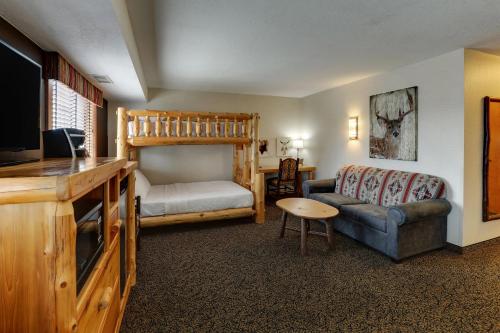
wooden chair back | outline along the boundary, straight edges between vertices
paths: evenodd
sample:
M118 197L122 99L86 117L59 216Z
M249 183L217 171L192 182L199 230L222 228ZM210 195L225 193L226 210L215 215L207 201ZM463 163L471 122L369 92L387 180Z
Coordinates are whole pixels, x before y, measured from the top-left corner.
M284 182L295 181L298 179L299 165L299 159L287 158L285 159L280 159L278 177L280 182Z

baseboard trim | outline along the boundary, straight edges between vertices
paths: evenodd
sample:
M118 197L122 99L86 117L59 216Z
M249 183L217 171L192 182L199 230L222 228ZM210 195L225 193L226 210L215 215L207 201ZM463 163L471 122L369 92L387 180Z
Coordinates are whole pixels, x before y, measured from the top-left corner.
M463 247L450 243L447 242L446 247L449 250L457 253L462 254L468 253L486 247L496 245L500 245L500 237L497 237L492 239L477 243Z

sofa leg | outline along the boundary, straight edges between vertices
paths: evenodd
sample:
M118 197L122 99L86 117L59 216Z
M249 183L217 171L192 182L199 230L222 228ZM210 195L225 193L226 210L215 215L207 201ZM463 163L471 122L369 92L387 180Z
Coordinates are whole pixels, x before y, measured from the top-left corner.
M391 261L395 264L399 264L403 261L401 259L397 259L391 258Z

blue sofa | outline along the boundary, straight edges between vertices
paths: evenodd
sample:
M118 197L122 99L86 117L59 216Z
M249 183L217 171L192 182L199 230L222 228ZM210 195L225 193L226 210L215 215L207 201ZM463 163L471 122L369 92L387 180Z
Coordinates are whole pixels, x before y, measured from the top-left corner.
M339 170L334 179L318 180L308 180L303 183L303 189L304 197L317 200L335 207L339 209L340 213L334 220L333 225L336 230L369 246L385 254L397 262L405 258L432 250L442 248L446 245L447 217L451 210L451 204L445 199L446 195L445 185L442 179L430 175L362 166L348 165Z

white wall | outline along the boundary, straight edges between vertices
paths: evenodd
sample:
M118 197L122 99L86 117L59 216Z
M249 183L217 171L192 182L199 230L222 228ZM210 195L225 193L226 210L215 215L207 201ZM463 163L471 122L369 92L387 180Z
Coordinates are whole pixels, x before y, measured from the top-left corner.
M318 178L333 177L341 166L349 163L434 174L445 179L447 184L448 198L454 206L448 220L448 242L462 246L462 226L464 163L464 50L462 49L386 73L304 98L303 107L305 112L304 123L305 128L313 128L309 142L310 146L315 147L308 150L310 160L318 164ZM416 162L374 159L369 159L369 96L376 94L418 85L418 154ZM359 116L359 141L348 141L348 116Z
M465 142L464 203L464 216L463 245L465 246L500 236L500 220L487 222L482 222L482 170L483 128L483 100L484 96L500 97L500 57L472 50L465 50Z
M116 146L114 142L116 135L116 107L121 106L129 108L168 109L215 112L241 112L248 113L257 112L261 114L260 129L261 138L275 138L281 136L302 137L301 112L301 103L299 99L294 98L218 93L183 91L174 91L158 89L149 89L150 101L144 104L132 104L113 101L109 104L108 124L109 156L116 156ZM232 179L232 145L221 145L219 146L181 146L141 148L139 156L140 167L153 184L223 179ZM267 158L261 160L261 165L268 165L277 164L277 158Z

